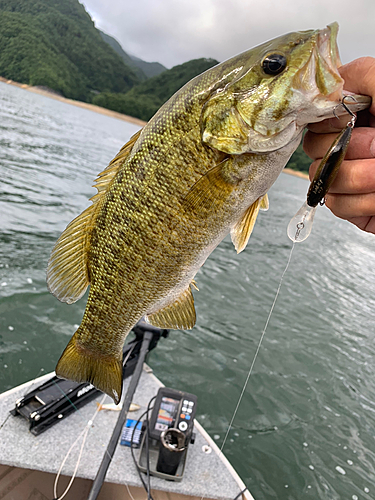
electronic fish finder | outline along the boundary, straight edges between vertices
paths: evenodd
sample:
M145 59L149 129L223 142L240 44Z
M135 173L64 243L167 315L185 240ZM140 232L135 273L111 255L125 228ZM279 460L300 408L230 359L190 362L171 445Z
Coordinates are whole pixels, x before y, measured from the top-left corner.
M175 481L182 481L189 443L194 443L194 419L196 412L197 396L170 388L162 387L158 391L150 420L148 424L148 432L144 433L141 443L137 467L144 472L148 471L151 475Z
M193 427L193 421L196 411L197 396L187 393L164 387L159 389L154 406L150 422L149 433L151 438L159 440L162 432L171 428L175 428L183 432L186 437L191 434Z

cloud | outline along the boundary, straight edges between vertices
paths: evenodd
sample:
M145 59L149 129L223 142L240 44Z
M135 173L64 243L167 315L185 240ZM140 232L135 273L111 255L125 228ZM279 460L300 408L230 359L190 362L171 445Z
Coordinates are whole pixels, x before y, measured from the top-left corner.
M161 0L157 2L150 0L130 0L126 3L121 0L83 0L86 9L94 19L96 26L117 39L126 51L148 61L158 61L168 67L199 57L213 57L221 61L258 44L287 32L322 27L334 21L338 21L340 25L339 42L341 57L344 63L362 55L375 55L374 21L375 17L375 0L369 0L320 0L308 3L294 0L229 0Z

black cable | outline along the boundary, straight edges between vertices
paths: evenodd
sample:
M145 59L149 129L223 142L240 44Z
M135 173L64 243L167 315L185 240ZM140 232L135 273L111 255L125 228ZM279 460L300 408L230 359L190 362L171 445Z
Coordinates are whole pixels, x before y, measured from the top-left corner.
M148 492L147 500L150 500L151 490L150 478L149 457L149 427L148 416L147 414L146 421L146 434L145 438L146 450L146 466L147 486L147 494Z
M148 491L147 489L148 496L147 500L151 500L151 485L150 481L149 454L149 425L148 412L151 410L150 406L152 402L152 401L156 399L155 395L149 402L148 404L146 418L146 438L145 436L146 442L146 465L147 477Z
M247 491L249 491L247 487L245 487L245 489L240 492L233 500L238 500L242 495L244 493Z
M155 395L149 402L146 411L140 416L133 429L131 440L131 454L139 476L144 488L148 495L148 500L153 500L153 497L151 495L150 481L148 481L148 486L145 482L140 470L134 454L133 440L135 433L136 428L143 417L146 415L146 425L148 430L148 414L153 408L150 407L151 403L156 399ZM149 458L147 455L146 460L147 463L146 466L149 471ZM144 439L148 441L148 434L146 434Z

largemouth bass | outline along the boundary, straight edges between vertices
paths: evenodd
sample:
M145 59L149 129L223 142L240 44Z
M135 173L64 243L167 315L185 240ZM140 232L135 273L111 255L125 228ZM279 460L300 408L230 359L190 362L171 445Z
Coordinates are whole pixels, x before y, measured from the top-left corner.
M300 142L302 131L307 124L330 117L342 98L343 82L336 68L340 65L336 42L338 26L336 22L325 29L291 33L267 42L218 65L195 78L178 91L122 149L106 169L98 176L92 205L69 224L57 242L48 264L47 279L49 289L61 302L76 302L91 285L83 320L57 363L56 373L59 377L89 382L119 402L122 388L122 348L126 336L137 321L145 315L152 325L165 328L188 329L194 326L196 319L192 290L195 286L194 277L212 251L230 231L237 253L245 248L253 228L259 209L268 207L267 193Z

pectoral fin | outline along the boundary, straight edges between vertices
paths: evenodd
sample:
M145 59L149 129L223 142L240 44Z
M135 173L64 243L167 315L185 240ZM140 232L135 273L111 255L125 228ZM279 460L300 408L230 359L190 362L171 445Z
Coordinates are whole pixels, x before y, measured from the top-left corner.
M240 253L246 246L252 232L260 209L268 210L268 198L267 193L265 196L256 200L246 211L238 222L234 226L231 231L231 238L237 252Z
M196 319L196 315L193 296L190 287L186 291L181 294L175 302L156 312L147 316L147 321L154 326L161 328L186 329L191 329L195 325Z
M204 217L206 216L208 209L209 211L214 205L216 209L220 207L231 193L236 185L230 182L222 175L227 163L233 161L230 159L226 159L211 169L194 184L185 197L184 202L185 210L195 212L196 215Z

